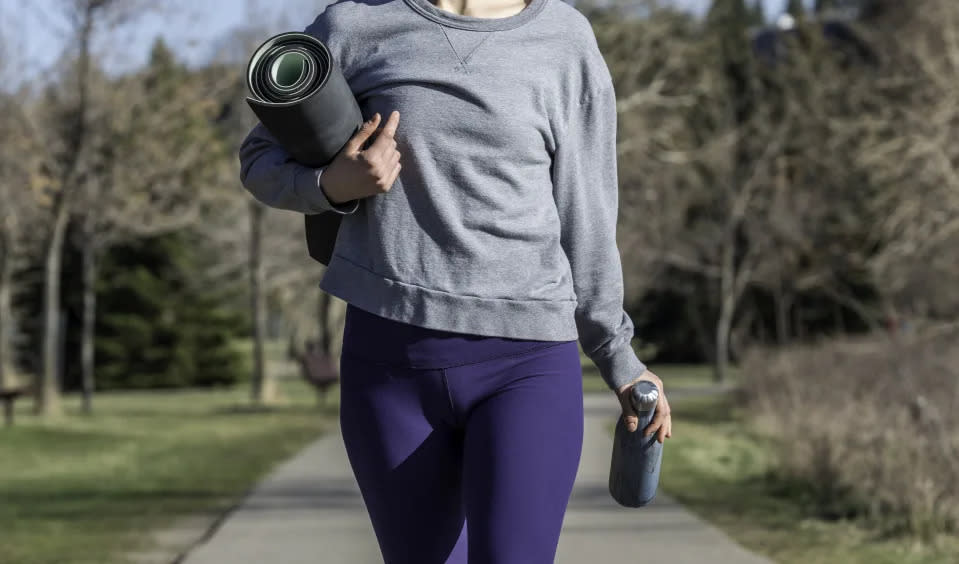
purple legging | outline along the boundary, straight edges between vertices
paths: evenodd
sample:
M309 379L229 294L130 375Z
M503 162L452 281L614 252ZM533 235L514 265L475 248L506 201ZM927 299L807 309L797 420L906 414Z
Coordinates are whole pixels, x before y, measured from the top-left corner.
M583 450L583 394L580 358L576 341L538 341L482 336L429 329L384 318L350 305L347 312L341 361L340 424L346 450L386 564L551 564L554 560L562 524Z

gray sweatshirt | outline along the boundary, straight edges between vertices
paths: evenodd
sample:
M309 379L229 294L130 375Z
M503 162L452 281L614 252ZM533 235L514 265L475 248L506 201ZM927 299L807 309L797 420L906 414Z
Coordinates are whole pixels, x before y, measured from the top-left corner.
M618 207L616 99L611 76L586 16L562 0L533 0L518 14L500 18L477 18L440 10L428 0L340 0L326 7L304 31L327 44L357 99L365 120L380 112L384 124L393 109L401 112L396 138L402 169L390 191L333 206L320 188L323 169L299 165L259 123L243 141L239 152L241 184L258 200L273 207L309 214L332 210L343 215L333 255L320 283L321 289L373 314L415 325L456 332L534 340L578 341L611 390L632 381L646 369L630 345L635 327L623 308L624 288L616 234Z

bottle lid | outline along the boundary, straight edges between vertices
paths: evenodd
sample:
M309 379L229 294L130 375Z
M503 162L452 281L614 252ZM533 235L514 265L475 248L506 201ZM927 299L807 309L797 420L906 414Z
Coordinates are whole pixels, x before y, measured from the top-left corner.
M659 391L658 387L652 382L647 380L643 380L632 386L632 399L635 411L648 411L654 409L658 403Z

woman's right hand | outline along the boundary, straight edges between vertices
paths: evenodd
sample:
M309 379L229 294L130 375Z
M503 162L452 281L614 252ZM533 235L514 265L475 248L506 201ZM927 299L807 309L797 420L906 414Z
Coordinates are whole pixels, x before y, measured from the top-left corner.
M401 168L399 161L401 155L396 149L397 144L394 137L399 121L399 112L394 110L372 144L363 150L363 146L377 129L382 117L378 112L359 129L331 162L326 167L321 176L321 188L330 202L337 204L386 192L390 190Z

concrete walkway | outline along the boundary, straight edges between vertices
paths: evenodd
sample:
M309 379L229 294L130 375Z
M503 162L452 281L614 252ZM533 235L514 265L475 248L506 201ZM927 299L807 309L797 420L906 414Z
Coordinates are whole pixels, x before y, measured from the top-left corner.
M363 502L350 469L340 433L336 427L297 456L279 466L220 525L205 542L195 547L180 564L318 564L375 564L383 562ZM652 504L639 509L620 507L611 497L607 488L612 439L603 427L619 415L619 407L611 393L585 395L586 426L582 458L558 548L555 564L575 564L609 562L668 562L672 564L770 564L770 561L749 553L716 528L694 516L660 491Z

